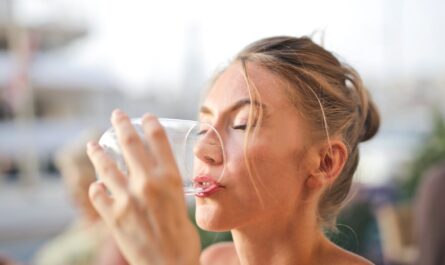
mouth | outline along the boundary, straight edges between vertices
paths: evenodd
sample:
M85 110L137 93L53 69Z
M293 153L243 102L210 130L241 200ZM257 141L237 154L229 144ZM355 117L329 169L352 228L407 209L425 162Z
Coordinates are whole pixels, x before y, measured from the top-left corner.
M218 182L213 179L213 177L206 175L200 175L194 179L194 187L202 189L202 191L195 194L195 196L203 198L208 197L218 191L224 188L225 187Z

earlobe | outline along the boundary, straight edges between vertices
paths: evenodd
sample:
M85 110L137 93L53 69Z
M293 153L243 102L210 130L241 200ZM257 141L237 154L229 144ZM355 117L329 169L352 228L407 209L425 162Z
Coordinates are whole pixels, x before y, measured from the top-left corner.
M306 182L307 187L311 189L317 189L322 187L323 185L322 181L319 177L312 175L311 175L307 177Z

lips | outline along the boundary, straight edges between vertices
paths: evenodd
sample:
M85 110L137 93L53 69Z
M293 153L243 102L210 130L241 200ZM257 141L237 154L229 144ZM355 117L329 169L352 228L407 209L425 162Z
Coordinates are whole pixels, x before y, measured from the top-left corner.
M201 175L195 178L194 179L194 187L203 189L204 190L194 195L198 196L196 197L201 197L201 198L210 196L212 194L224 188L225 187L213 179L213 177L206 175Z

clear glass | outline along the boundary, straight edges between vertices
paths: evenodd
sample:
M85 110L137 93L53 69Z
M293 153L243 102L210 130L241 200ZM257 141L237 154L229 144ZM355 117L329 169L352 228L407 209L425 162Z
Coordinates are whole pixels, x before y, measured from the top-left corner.
M194 187L193 177L194 179L205 164L200 162L198 153L205 153L207 149L211 154L216 155L221 159L218 161L219 175L215 176L218 180L223 176L225 167L225 153L221 136L213 126L207 123L189 120L172 119L160 118L159 121L165 130L177 164L183 180L184 192L185 195L193 195L202 192L203 188ZM119 169L126 175L129 173L121 150L118 144L114 128L110 128L100 137L99 144L104 150L116 163ZM143 131L140 118L134 118L131 122L141 138L144 139L143 135Z

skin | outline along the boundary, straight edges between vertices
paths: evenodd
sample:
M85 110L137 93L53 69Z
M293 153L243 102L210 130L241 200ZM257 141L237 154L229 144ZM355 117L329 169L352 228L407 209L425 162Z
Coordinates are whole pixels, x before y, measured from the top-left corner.
M98 213L94 208L88 196L88 188L91 183L91 179L84 175L94 176L95 172L88 167L79 165L74 162L70 163L66 163L61 169L62 176L66 187L69 192L74 203L80 211L83 218L89 222L94 222L100 219Z
M311 128L308 122L303 120L286 96L286 82L254 63L248 63L248 72L251 80L256 86L264 104L265 115L254 139L249 141L246 151L248 156L254 163L257 174L251 177L245 164L243 143L245 135L244 127L249 113L249 104L239 104L250 98L240 63L234 63L221 74L208 93L202 108L200 119L210 123L218 130L224 142L226 156L224 176L220 181L224 188L205 198L197 198L196 221L204 229L215 231L231 230L235 244L220 244L207 249L200 255L198 235L187 218L180 177L163 130L156 118L150 115L143 116L143 126L150 151L144 149L127 116L120 111L115 111L111 118L131 173L126 179L96 143L88 144L88 153L96 169L102 177L102 183L95 183L90 188L90 197L101 216L110 227L118 245L131 264L351 264L370 264L369 262L332 244L323 234L317 220L316 210L321 195L340 173L347 158L347 149L339 137L331 137L331 147L323 140L312 139ZM197 156L209 175L218 176L222 169L222 162L217 153L210 150L197 150ZM110 190L112 198L106 193L105 186Z
M317 222L316 210L322 192L339 175L347 157L347 149L339 137L333 137L331 154L326 142L311 138L311 128L308 122L304 121L287 98L285 82L266 70L254 64L248 64L248 73L251 81L255 84L261 97L265 112L263 121L254 140L247 147L247 156L254 161L258 176L252 181L243 162L244 156L243 143L245 131L234 129L248 120L249 106L232 111L228 111L234 103L250 96L242 73L241 64L235 64L230 67L216 80L203 105L201 119L215 124L216 128L224 132L227 159L224 178L220 181L226 188L210 197L197 200L196 221L202 228L215 231L231 230L235 245L225 244L214 246L204 252L201 258L202 264L212 264L227 257L233 258L238 252L238 261L242 264L369 264L368 262L333 245L323 234Z
M99 214L93 206L91 201L89 200L88 189L94 177L95 179L95 173L92 167L87 164L77 163L74 160L69 162L60 167L65 185L70 194L73 201L81 213L80 219L84 225L88 226L96 224L101 221ZM93 264L100 265L124 265L128 264L122 256L113 238L110 235L109 238L105 239L97 253L97 257Z
M200 245L199 235L188 218L185 200L183 196L182 181L178 170L165 133L156 117L149 115L144 115L142 122L146 141L151 150L146 149L132 125L128 116L120 110L113 111L111 120L124 155L130 173L128 177L122 175L115 164L104 152L96 142L90 142L87 146L87 152L102 181L94 183L90 186L89 193L94 206L110 229L117 244L122 253L130 264L199 264Z

